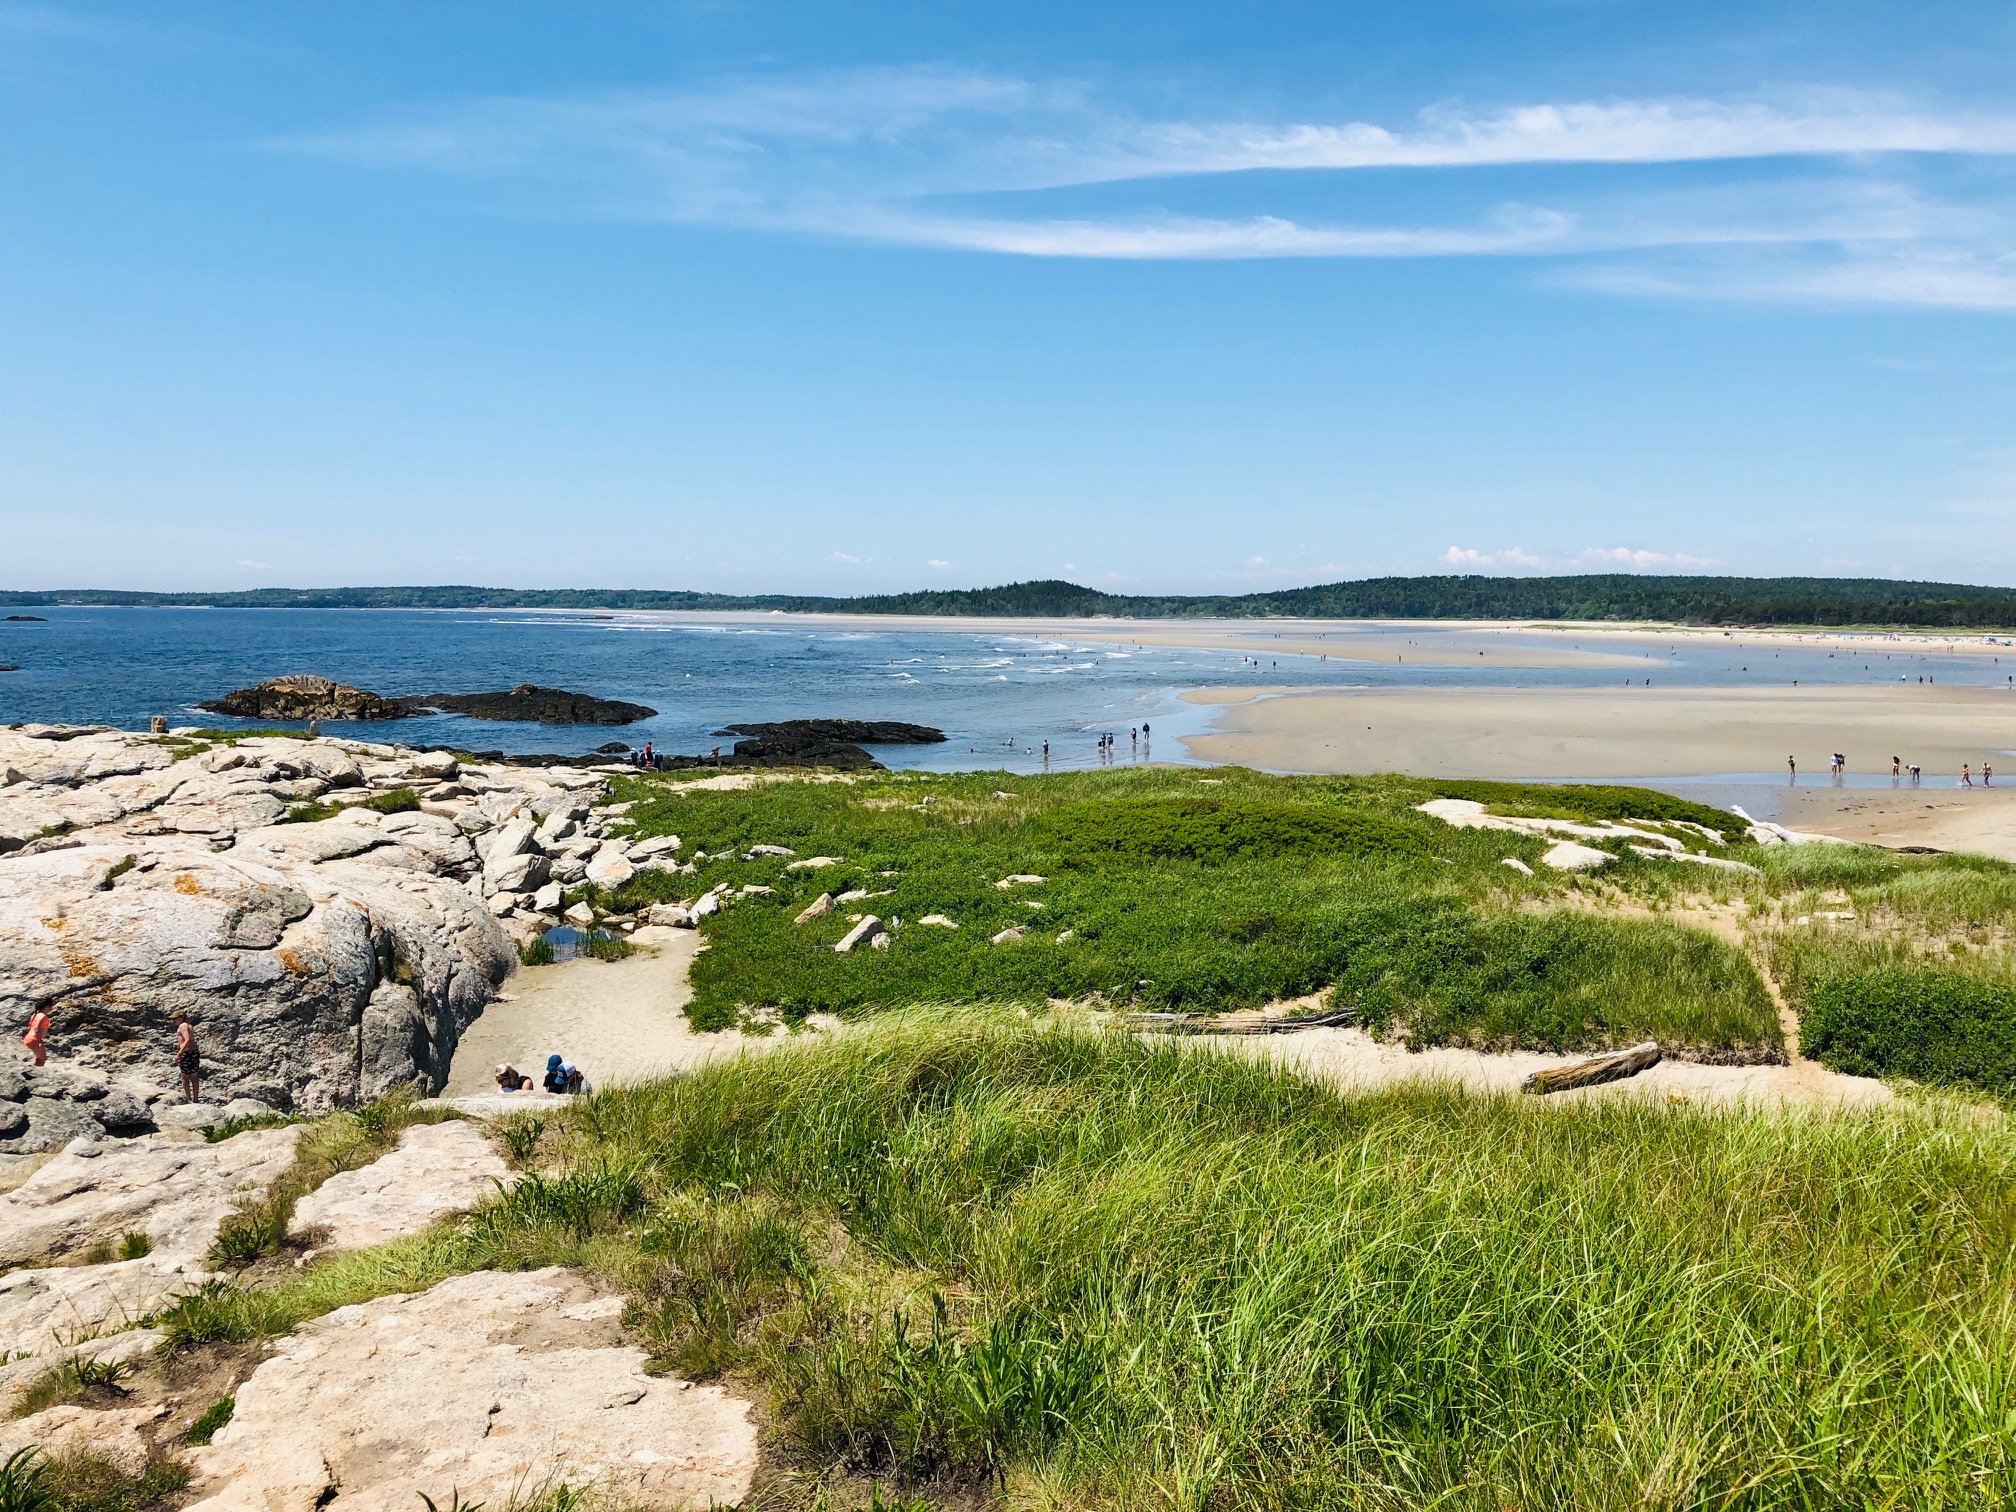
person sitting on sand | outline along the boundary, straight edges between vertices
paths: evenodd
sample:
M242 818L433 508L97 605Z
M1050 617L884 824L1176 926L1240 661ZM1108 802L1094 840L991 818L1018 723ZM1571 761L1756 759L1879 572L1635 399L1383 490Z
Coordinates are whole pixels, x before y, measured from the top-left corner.
M574 1063L565 1063L562 1068L562 1074L565 1092L569 1095L581 1095L586 1093L589 1089L585 1076Z
M47 1057L46 1037L53 1024L52 1017L43 1009L38 1007L31 1010L22 1042L37 1067L45 1066Z
M522 1083L526 1080L515 1068L506 1063L497 1065L494 1074L500 1093L509 1094L518 1092Z
M182 1093L186 1103L201 1102L201 1061L194 1026L180 1009L171 1013L171 1019L176 1025L176 1039L175 1062L180 1078Z
M558 1094L566 1092L566 1077L563 1057L557 1053L548 1057L543 1084L545 1092Z

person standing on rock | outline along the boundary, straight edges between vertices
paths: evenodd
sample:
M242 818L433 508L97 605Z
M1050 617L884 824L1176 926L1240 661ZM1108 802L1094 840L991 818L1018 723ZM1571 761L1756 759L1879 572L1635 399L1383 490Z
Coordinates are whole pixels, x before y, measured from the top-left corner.
M186 1102L192 1103L201 1102L201 1059L194 1026L182 1011L176 1010L171 1015L171 1019L176 1025L176 1041L175 1062L180 1077L182 1093Z
M53 1024L51 1017L44 1009L38 1007L31 1010L22 1042L37 1067L45 1066L47 1057L46 1037Z

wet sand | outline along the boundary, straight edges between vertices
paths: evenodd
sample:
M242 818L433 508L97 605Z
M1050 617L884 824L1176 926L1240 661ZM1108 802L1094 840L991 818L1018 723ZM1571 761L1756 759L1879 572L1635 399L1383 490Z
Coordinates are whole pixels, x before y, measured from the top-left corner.
M1244 653L1264 662L1274 657L1301 656L1390 664L1401 658L1414 666L1495 668L1643 668L1664 665L1654 648L1632 644L1578 646L1566 637L1553 644L1535 632L1552 629L1507 621L1444 622L1217 619L1142 620L1108 618L1050 619L810 614L659 612L639 612L664 618L767 626L806 625L857 630L885 629L998 634L1123 646L1227 650ZM1592 629L1577 633L1594 640L1601 632Z

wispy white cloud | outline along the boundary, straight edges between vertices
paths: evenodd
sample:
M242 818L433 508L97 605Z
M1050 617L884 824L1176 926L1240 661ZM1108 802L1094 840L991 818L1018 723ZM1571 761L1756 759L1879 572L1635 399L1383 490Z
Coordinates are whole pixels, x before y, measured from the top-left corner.
M1688 98L1546 102L1477 110L1439 104L1395 125L1362 120L1168 119L1132 109L1081 81L1025 79L937 65L730 77L673 89L485 99L401 113L269 141L266 147L354 163L509 182L574 212L1022 256L1121 259L1360 258L1613 255L1653 249L1794 248L1777 276L1735 277L1704 249L1705 272L1624 263L1576 272L1578 284L1618 292L2008 308L2010 272L1994 263L1998 233L1892 183L1870 165L1913 154L2016 156L2016 112L1930 110L1891 94L1833 90L1740 99ZM1476 203L1398 224L1267 208L1236 214L1151 210L1054 213L1044 191L1096 194L1100 185L1284 173L1447 170L1546 164L1622 165L1765 159L1827 160L1827 173L1739 190L1583 188L1549 203ZM1930 248L1949 258L1888 259L1867 254L1886 245ZM1836 267L1798 262L1806 246L1852 251ZM1266 199L1274 178L1247 187Z
M1682 552L1661 551L1627 547L1589 547L1570 554L1549 557L1516 546L1489 551L1452 545L1440 556L1443 563L1460 571L1482 573L1557 572L1604 570L1652 571L1663 569L1688 571L1720 565L1717 560Z
M952 565L949 560L934 558L927 560L926 565L930 570L937 571L948 570Z
M863 556L849 553L842 550L833 550L829 556L829 560L837 564L846 565L863 565L874 562L873 556Z
M1584 288L1625 295L1725 301L1934 308L1983 311L2016 311L2016 254L1987 247L1935 242L1921 245L1874 247L1860 244L1830 253L1770 258L1746 257L1672 264L1599 265L1569 269L1557 275L1559 281Z

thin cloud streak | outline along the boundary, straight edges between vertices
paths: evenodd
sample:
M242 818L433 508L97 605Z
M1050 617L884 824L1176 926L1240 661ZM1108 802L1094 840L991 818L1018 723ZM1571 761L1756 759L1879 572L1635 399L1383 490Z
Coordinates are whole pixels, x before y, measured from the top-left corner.
M1541 103L1478 113L1435 106L1398 129L1367 122L1285 124L1154 120L1105 101L1081 82L1028 80L936 65L731 78L682 89L479 100L271 140L265 148L347 162L512 183L571 213L1014 256L1125 260L1603 256L1666 249L1789 248L1776 262L1704 257L1692 267L1633 261L1559 272L1560 284L1641 296L1933 305L1988 310L2016 308L2016 273L2000 255L2010 219L1932 202L1874 175L1869 159L1914 154L2016 156L2016 114L1929 112L1891 95L1837 90L1733 101L1695 98ZM1829 175L1724 190L1638 188L1626 197L1585 189L1552 204L1500 203L1453 213L1448 223L1380 224L1268 212L1225 216L1164 211L1057 215L1016 201L1033 192L1271 172L1453 169L1531 164L1649 164L1760 159L1829 159Z

